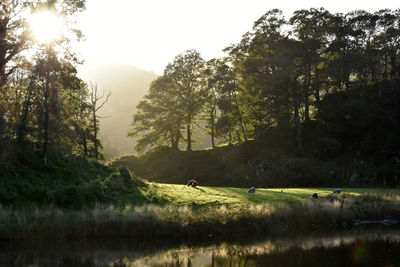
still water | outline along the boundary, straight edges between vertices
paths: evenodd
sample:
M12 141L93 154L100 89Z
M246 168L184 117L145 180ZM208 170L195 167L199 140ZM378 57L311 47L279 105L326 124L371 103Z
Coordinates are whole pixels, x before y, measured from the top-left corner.
M69 242L61 241L48 243L38 242L25 242L16 244L4 243L0 244L0 266L152 266L249 266L383 266L400 266L400 230L387 229L366 229L343 233L319 234L306 233L293 237L285 237L267 238L259 240L233 241L228 242L218 241L211 237L200 245L195 242L181 244L177 241L155 240L140 241L136 240L116 240L104 242Z

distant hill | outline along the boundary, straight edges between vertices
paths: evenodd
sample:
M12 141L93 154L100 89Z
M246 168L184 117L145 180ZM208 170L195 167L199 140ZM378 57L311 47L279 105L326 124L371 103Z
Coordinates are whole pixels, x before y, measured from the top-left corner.
M137 104L147 92L150 82L158 77L154 72L139 69L132 66L120 64L108 64L106 65L84 65L79 70L79 74L82 79L88 83L92 82L97 84L100 90L111 91L112 95L108 103L104 105L100 113L101 116L109 116L108 118L100 119L100 129L101 139L107 159L128 153L130 154L134 153L135 140L131 138L126 137L129 126L132 120L132 116L136 109Z

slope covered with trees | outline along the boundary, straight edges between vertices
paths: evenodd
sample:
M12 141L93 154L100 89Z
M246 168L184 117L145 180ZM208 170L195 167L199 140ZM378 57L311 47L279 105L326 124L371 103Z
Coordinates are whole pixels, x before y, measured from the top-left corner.
M322 9L297 10L290 19L285 18L280 10L270 10L256 21L252 29L244 35L239 43L231 45L225 49L229 56L204 62L197 51L189 50L179 55L167 66L163 75L152 83L148 93L137 107L129 135L140 137L137 146L138 151L148 152L147 157L156 161L151 172L161 179L163 167L174 161L175 153L165 157L166 148L153 150L161 145L175 150L184 142L187 151L191 151L193 123L204 125L214 145L216 136L219 141L239 145L239 152L242 143L255 142L254 150L248 154L240 154L247 171L237 173L235 166L222 173L240 179L247 177L257 178L258 183L267 185L291 167L281 163L272 164L276 158L287 159L289 165L293 163L295 170L291 179L298 177L301 185L308 177L319 176L334 182L383 185L399 183L400 157L400 109L400 10L381 10L373 13L357 10L346 14L330 12ZM168 172L168 181L186 179L178 174L179 170ZM270 172L275 168L279 171L263 175L257 173L252 164ZM328 165L321 175L312 168ZM216 175L208 168L204 177ZM187 153L182 160L190 158L192 154ZM221 164L216 158L213 165ZM143 169L139 163L136 169Z
M76 17L85 7L85 1L72 0L45 1L7 0L0 3L0 203L6 205L11 204L24 206L28 203L53 204L68 208L75 208L102 202L109 202L113 197L113 185L126 183L132 186L134 182L128 170L121 171L106 167L96 161L103 158L102 148L99 138L99 117L97 113L108 100L109 95L104 95L95 85L89 86L77 76L77 67L80 63L76 53L72 49L71 43L79 40L82 36L81 32L74 28ZM64 28L62 35L52 40L38 40L28 18L30 14L40 13L52 14L62 21Z

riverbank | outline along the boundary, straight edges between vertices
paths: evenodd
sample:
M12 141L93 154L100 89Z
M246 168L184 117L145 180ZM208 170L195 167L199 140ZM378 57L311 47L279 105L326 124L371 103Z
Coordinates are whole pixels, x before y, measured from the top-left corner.
M298 190L317 190L315 189L287 189L282 193L276 192L271 189L257 190L255 195L240 194L246 189L222 188L209 188L205 187L191 188L185 187L185 190L202 190L204 195L210 190L216 190L215 197L220 197L220 203L216 203L214 196L209 195L209 201L202 204L200 200L193 198L190 204L183 196L164 193L159 189L159 195L153 195L153 204L150 200L150 192L156 187L164 187L164 185L149 185L143 195L150 202L140 206L136 206L127 202L128 194L119 205L96 205L95 207L76 210L62 209L52 206L33 206L21 208L0 207L0 239L5 240L28 239L70 239L74 240L120 238L178 238L183 240L215 237L222 238L234 236L250 236L281 235L303 231L325 231L335 229L347 229L356 227L356 222L360 220L386 220L399 221L400 217L400 193L393 189L387 192L371 193L357 193L360 189L343 189L350 192L338 195L328 194L317 199L312 199L308 197L299 198ZM267 202L264 197L277 194L280 196ZM170 203L165 202L168 195L170 199ZM220 193L225 190L225 194Z

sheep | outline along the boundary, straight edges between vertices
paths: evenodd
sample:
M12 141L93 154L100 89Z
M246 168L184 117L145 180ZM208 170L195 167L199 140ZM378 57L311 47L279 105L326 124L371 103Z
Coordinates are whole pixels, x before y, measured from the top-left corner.
M255 187L251 187L248 191L247 193L250 194L255 194L255 189L256 191Z
M338 188L332 191L334 192L331 193L335 194L339 194L343 191L339 188Z
M187 184L187 186L197 187L196 186L198 185L197 181L192 179L193 180L189 180Z

